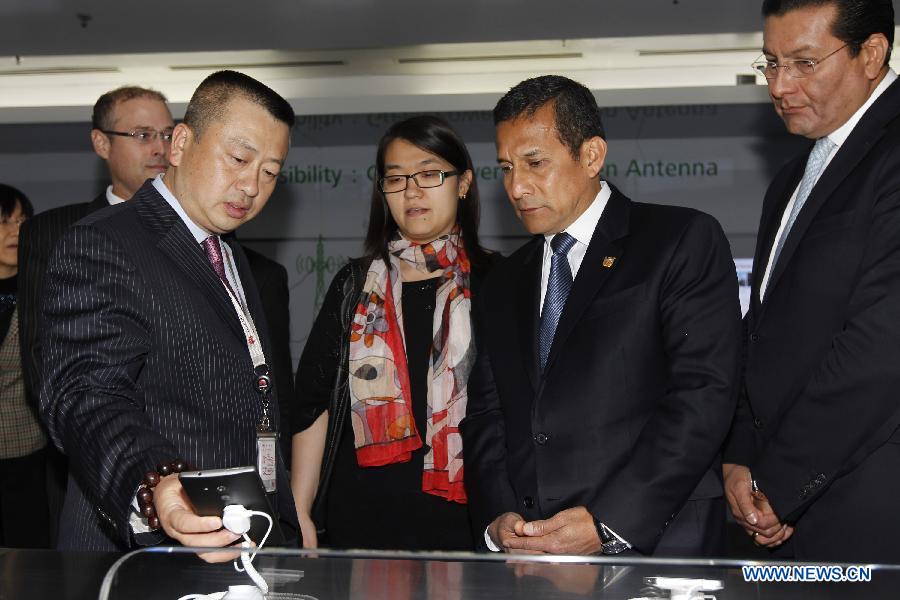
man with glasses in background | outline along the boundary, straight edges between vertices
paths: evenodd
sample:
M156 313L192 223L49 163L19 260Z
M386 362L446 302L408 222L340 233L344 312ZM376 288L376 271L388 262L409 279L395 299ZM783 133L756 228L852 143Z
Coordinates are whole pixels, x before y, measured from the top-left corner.
M895 511L900 502L900 402L896 399L900 383L900 83L888 65L894 35L894 13L891 0L764 0L762 10L765 19L763 54L753 67L766 78L774 107L790 132L810 139L810 148L781 169L769 187L763 205L754 261L751 305L745 321L744 379L737 413L724 454L725 492L735 517L757 544L773 549L775 555L804 560L900 562L900 522Z

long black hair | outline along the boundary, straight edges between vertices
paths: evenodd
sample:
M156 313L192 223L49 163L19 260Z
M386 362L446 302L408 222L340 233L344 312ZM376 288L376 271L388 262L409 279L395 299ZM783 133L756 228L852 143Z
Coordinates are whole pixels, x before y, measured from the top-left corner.
M479 197L472 161L467 148L459 136L445 120L428 114L409 118L394 124L383 135L378 146L376 160L376 174L372 194L368 229L364 246L367 257L388 261L388 244L394 236L398 227L377 184L377 179L384 175L384 159L387 148L393 140L401 139L441 158L451 164L461 174L467 170L472 171L473 177L464 199L458 200L457 215L463 246L473 268L478 268L486 265L488 252L479 244L478 229L480 213Z

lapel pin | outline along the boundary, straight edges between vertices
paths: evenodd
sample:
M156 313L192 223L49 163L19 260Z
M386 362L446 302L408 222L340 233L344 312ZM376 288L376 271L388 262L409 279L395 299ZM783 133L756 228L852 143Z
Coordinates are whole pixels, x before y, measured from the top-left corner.
M603 258L602 266L605 268L612 268L616 260L616 257L607 256Z

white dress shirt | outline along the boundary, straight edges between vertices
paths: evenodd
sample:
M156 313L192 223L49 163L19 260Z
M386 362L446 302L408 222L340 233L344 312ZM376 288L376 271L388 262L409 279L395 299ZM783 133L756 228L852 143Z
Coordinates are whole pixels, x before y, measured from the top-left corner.
M167 187L163 179L163 174L159 174L153 181L152 184L183 221L198 244L202 244L211 234L196 224L187 214L179 202ZM239 276L234 261L233 254L229 245L222 242L221 237L217 237L222 251L226 276L229 284L236 294L241 305L246 308L246 302Z
M611 195L611 191L608 185L601 181L601 189L589 207L568 227L564 231L577 240L567 254L572 276L574 281L586 253L593 234ZM540 309L541 313L547 289L550 269L553 252L550 243L556 234L545 234L541 275Z
M863 116L870 107L877 99L899 76L890 68L886 75L862 106L838 129L826 136L835 146L826 159L822 169L819 174L819 178ZM783 232L796 201L799 184L794 191L790 200L784 210L779 228L773 241L763 279L760 286L759 296L761 302L763 301L773 266L772 261L777 244Z
M107 200L110 205L114 205L122 203L128 200L113 193L113 186L109 185L106 190L106 196Z

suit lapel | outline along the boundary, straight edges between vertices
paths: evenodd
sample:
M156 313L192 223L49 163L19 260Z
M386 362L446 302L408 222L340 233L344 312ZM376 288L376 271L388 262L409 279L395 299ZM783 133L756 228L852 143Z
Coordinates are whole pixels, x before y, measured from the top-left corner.
M243 332L231 301L224 287L209 263L202 249L181 219L151 184L146 182L131 201L135 202L137 211L146 226L160 235L157 247L172 260L185 276L199 288L223 322L227 323L230 329L243 340Z
M767 287L767 294L776 285L817 213L835 190L866 156L869 151L884 134L886 122L897 115L897 107L900 102L900 84L895 81L875 102L862 117L820 177L810 194L806 202L797 216L781 251L778 263L774 265Z
M523 262L517 276L517 288L515 296L517 305L517 317L516 321L519 325L519 349L523 366L535 391L539 389L540 377L540 372L537 343L537 337L539 317L540 287L544 239L542 235L536 235L529 243L531 247L526 249Z
M564 345L585 311L622 258L624 249L618 241L628 234L630 201L613 186L612 194L595 229L583 261L575 278L559 320L544 372L548 372L560 350ZM604 260L608 257L615 260L611 263Z
M805 160L796 159L779 183L774 183L766 198L763 208L757 240L754 262L752 266L751 305L754 315L759 315L761 308L759 300L761 285L784 211L794 191L801 180L805 165Z

